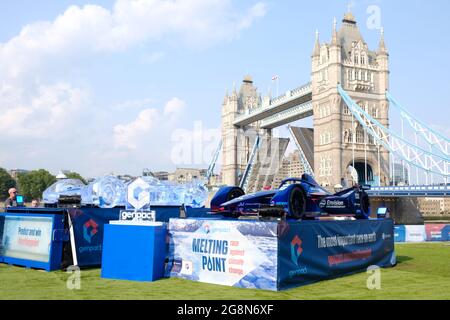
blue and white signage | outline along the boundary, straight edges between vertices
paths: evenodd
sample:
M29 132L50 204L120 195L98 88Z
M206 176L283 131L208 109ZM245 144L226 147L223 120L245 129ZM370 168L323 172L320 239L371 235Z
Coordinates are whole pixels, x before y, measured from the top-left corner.
M170 219L169 226L169 233L171 240L167 275L203 282L232 286L276 290L277 286L277 224L254 222L184 219Z
M426 235L425 226L423 225L409 225L405 226L406 231L405 234L405 241L408 242L424 242L426 239Z
M42 262L48 262L50 258L50 249L52 241L52 233L53 221L51 217L21 216L6 216L5 218L2 240L0 248L0 255L12 258L23 259Z
M389 219L345 221L309 221L295 222L291 221L269 222L234 220L182 219L170 219L168 232L170 237L169 260L165 276L177 277L197 281L246 288L270 290L280 290L367 270L368 266L391 267L396 264L394 245L393 221Z

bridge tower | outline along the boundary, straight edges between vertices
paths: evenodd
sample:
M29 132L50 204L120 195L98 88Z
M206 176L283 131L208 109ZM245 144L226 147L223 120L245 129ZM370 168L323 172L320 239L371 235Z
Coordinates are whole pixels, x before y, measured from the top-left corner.
M261 106L262 100L255 87L251 76L247 75L244 78L238 93L234 85L231 95L226 94L222 105L222 140L223 144L222 155L222 183L228 185L239 185L240 177L245 169L249 159L257 133L266 137L271 135L271 130L259 129L259 122L256 122L242 128L234 126L233 123L236 117L243 114L248 113L253 109Z
M333 186L337 184L349 185L348 166L353 165L358 172L360 183L371 182L380 179L382 185L388 182L390 173L389 154L385 149L376 145L373 140L352 117L350 112L337 91L339 83L357 103L385 126L389 127L389 107L385 94L389 84L389 56L385 45L383 30L377 51L371 51L361 34L353 13L347 12L338 31L335 18L333 28L331 43L320 43L318 30L312 56L312 100L314 112L314 170L316 180L323 185Z

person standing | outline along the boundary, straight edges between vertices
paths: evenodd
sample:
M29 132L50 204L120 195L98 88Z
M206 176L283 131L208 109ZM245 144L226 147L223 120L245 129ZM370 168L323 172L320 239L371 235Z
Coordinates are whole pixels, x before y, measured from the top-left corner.
M36 208L40 207L40 203L39 199L33 199L31 205L32 208Z
M16 197L17 193L17 192L16 188L11 188L8 190L9 196L9 197L5 202L5 208L12 207L16 207L17 205Z

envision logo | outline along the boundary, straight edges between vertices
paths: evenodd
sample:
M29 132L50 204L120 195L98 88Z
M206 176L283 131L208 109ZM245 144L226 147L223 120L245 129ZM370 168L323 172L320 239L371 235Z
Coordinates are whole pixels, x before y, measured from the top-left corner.
M327 205L334 206L343 206L344 204L344 202L340 200L327 200Z
M320 207L323 208L325 207L330 208L345 208L344 201L340 200L322 200L320 204Z
M93 219L89 219L83 226L83 236L86 241L90 243L91 243L92 238L98 231L98 225Z

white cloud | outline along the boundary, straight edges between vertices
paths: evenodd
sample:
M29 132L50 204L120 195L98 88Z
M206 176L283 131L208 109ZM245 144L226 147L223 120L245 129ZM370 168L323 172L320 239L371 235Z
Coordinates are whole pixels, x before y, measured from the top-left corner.
M186 105L182 100L175 98L168 102L162 111L153 108L151 99L133 100L102 111L96 105L96 97L91 95L88 79L75 78L65 70L76 69L85 61L95 61L109 54L137 48L145 48L149 44L153 45L151 53L142 55L144 62L153 63L164 57L165 53L158 46L182 48L200 49L237 38L242 31L252 25L256 19L265 15L266 9L264 4L258 3L243 12L229 0L117 0L111 10L98 5L71 6L53 20L36 22L25 25L18 35L0 45L0 143L22 153L7 158L7 165L12 166L30 163L27 167L35 165L37 160L31 162L23 158L23 154L31 154L47 167L63 161L69 165L78 164L79 160L68 161L51 153L50 148L72 150L75 154L82 150L86 156L98 150L112 149L117 153L139 147L142 136L152 131L161 119L173 126ZM114 136L112 140L110 123L119 117L112 113L131 108L142 110L134 121L113 127ZM126 149L113 149L113 146ZM168 130L167 139L171 136Z
M132 122L127 124L119 124L114 127L114 145L116 148L123 147L131 149L136 149L139 143L139 141L144 135L149 133L152 128L158 123L159 113L156 109L145 109L139 113L138 117Z
M166 103L166 104L164 108L164 115L171 116L176 116L180 114L184 109L186 105L184 101L178 98L175 97Z
M124 148L134 150L140 147L144 147L145 142L149 141L150 134L155 127L157 127L156 133L159 134L166 129L174 124L176 119L183 111L186 105L184 101L178 98L174 97L167 102L164 107L162 112L154 108L147 108L141 111L135 120L129 123L116 125L113 129L114 133L114 148Z
M0 122L3 138L24 138L28 139L50 137L70 129L79 115L83 110L84 106L88 103L89 97L88 93L80 89L71 87L68 83L59 83L52 85L44 85L38 84L35 89L35 93L30 96L22 93L21 89L17 89L7 86L0 87L0 97L1 105Z
M117 1L111 14L114 19L113 28L109 36L109 41L105 41L105 48L116 48L145 40L158 40L164 37L175 37L176 42L180 41L190 46L200 46L204 47L225 40L230 40L237 36L241 30L250 26L255 19L265 15L265 5L259 3L254 6L245 14L240 14L234 9L230 0L183 0L179 1L143 0L130 1L126 0Z
M97 5L71 6L53 21L36 22L23 27L19 35L4 44L0 44L0 70L2 74L12 78L16 78L27 74L32 68L38 68L44 59L59 57L73 58L112 51L120 51L147 42L163 40L174 45L182 44L194 48L204 48L219 42L231 40L238 36L241 31L251 26L254 20L265 15L266 7L263 3L258 3L251 7L246 14L239 14L232 4L230 0L117 0L112 11ZM151 60L162 58L161 51L150 55Z
M265 16L267 9L267 8L266 4L260 2L260 3L255 4L254 6L250 8L247 15L241 19L241 20L238 26L238 30L240 30L245 29L250 27L255 19L258 18Z
M81 56L90 57L100 53L121 50L147 42L164 39L172 43L182 43L189 46L204 47L225 40L230 40L237 36L241 30L250 26L255 19L265 14L265 4L258 3L249 9L246 14L240 14L233 6L230 0L116 0L112 11L97 5L71 6L53 21L36 22L23 27L19 35L0 45L0 112L3 120L8 122L13 118L20 122L31 119L45 107L39 105L39 99L51 99L52 117L57 116L59 106L78 102L73 100L81 89L73 88L67 79L62 86L61 79L53 80L53 84L41 84L41 78L47 78L49 73L53 72L55 61L66 61L67 66ZM163 52L157 51L146 56L147 60L155 62L164 56ZM71 97L68 101L64 91ZM61 114L58 121L65 120Z

